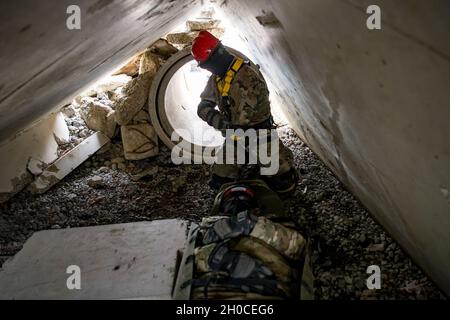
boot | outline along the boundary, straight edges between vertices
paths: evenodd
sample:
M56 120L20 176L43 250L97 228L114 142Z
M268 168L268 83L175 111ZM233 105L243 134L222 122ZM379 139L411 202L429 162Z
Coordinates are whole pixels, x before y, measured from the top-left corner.
M279 194L286 195L284 194L289 194L294 192L299 178L298 174L294 167L289 170L289 171L279 175L271 176L266 176L264 179L270 188Z

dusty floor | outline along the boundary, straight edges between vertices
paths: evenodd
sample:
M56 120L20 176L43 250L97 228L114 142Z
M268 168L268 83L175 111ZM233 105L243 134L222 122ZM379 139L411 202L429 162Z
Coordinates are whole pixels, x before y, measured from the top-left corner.
M51 190L41 196L33 196L22 192L6 203L0 205L0 264L18 251L26 240L35 231L52 228L64 228L180 217L189 220L197 221L209 213L215 193L208 187L208 165L176 166L171 163L169 150L162 146L160 155L155 158L131 163L123 161L121 141L116 141L106 153L92 157ZM294 151L296 167L301 175L301 181L295 195L285 202L291 216L299 222L305 232L313 241L313 270L316 277L316 298L324 299L446 299L443 295L370 216L364 208L343 186L291 129L285 128L279 129L283 141ZM366 286L366 270L369 265L379 265L382 273L382 290L368 290ZM151 169L154 174L138 181L132 180L132 175L144 169Z

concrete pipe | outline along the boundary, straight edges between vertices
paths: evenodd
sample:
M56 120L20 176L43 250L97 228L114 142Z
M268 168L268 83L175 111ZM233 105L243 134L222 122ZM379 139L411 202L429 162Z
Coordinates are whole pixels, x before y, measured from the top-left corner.
M163 143L171 149L181 141L173 138L177 136L183 139L184 146L188 146L183 158L193 158L202 155L205 160L215 153L204 152L207 147L213 149L220 146L224 140L220 132L214 129L197 116L197 108L201 95L211 73L198 67L190 52L190 46L172 56L166 61L158 72L153 81L148 100L148 106L153 126ZM231 48L227 48L234 54L247 59L243 54Z

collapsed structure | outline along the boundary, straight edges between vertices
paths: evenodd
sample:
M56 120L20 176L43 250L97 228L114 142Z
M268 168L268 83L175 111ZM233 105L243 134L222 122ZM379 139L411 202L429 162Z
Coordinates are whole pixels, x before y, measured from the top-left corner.
M131 58L126 64L109 76L103 78L90 88L74 98L71 104L64 106L60 111L67 125L67 129L63 122L60 113L55 114L65 135L54 134L57 145L57 156L47 162L43 160L31 157L25 169L23 178L14 183L14 189L9 193L3 193L2 202L28 186L28 191L35 193L42 193L46 191L63 178L91 155L96 152L105 152L110 146L110 141L119 138L123 144L124 160L141 160L157 155L159 151L159 141L158 136L151 122L149 112L154 106L147 103L152 82L160 68L173 54L190 45L192 40L200 30L207 30L219 37L223 36L224 30L220 25L220 21L214 18L214 9L210 7L200 12L197 18L186 22L187 31L167 34L166 39L160 39L148 46L147 49ZM87 143L81 144L88 138L96 141L93 147ZM62 165L57 163L67 161L66 154L72 154L67 164ZM79 155L74 157L74 148Z
M366 3L304 0L300 2L264 0L257 3L228 0L218 4L241 33L241 37L251 46L255 57L275 85L271 96L280 97L289 122L302 139L362 202L372 214L442 288L449 291L448 221L449 189L448 160L448 68L448 2L437 0L432 4L419 2L400 4L380 0L383 17L382 30L375 31L366 29ZM20 5L4 3L1 35L7 44L2 51L2 72L7 80L0 85L1 97L2 176L1 199L6 200L27 186L65 151L57 146L68 141L80 147L73 151L86 157L108 143L109 137L80 126L79 135L93 137L80 143L84 136L71 138L63 117L60 113L43 120L51 109L66 104L86 85L161 37L194 10L200 1L185 4L169 1L90 2L81 0L79 5L86 9L81 32L67 31L61 23L66 7L59 1L50 1L37 7L31 0ZM58 180L77 163L62 163ZM112 158L109 165L124 167L125 160ZM32 130L19 131L40 118ZM374 248L379 252L390 246L386 244ZM109 114L110 109L102 108L102 112ZM8 144L14 138L15 146Z

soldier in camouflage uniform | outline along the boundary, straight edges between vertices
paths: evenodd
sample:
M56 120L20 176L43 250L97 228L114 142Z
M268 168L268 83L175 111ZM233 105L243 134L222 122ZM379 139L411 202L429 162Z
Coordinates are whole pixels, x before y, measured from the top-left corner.
M297 224L290 219L279 196L261 180L248 180L235 183L223 184L215 200L211 216L204 218L196 232L195 249L193 247L194 273L190 272L188 276L194 278L188 282L192 285L191 299L294 299L309 300L314 298L314 277L311 271L310 256L311 249L307 238L302 235Z
M206 31L201 31L198 36L193 42L192 49L192 54L202 68L213 72L201 96L201 101L198 107L198 116L210 125L224 134L226 129L253 129L257 130L274 128L270 107L269 92L265 81L258 67L254 64L228 52L218 39ZM281 193L292 191L295 187L297 179L296 171L293 167L293 153L278 140L279 169L274 175L263 177L274 190ZM212 174L211 187L218 188L224 183L254 176L256 169L248 165L228 164L230 163L220 164L215 163L212 167ZM271 143L267 143L269 155ZM259 159L256 168L261 165Z

